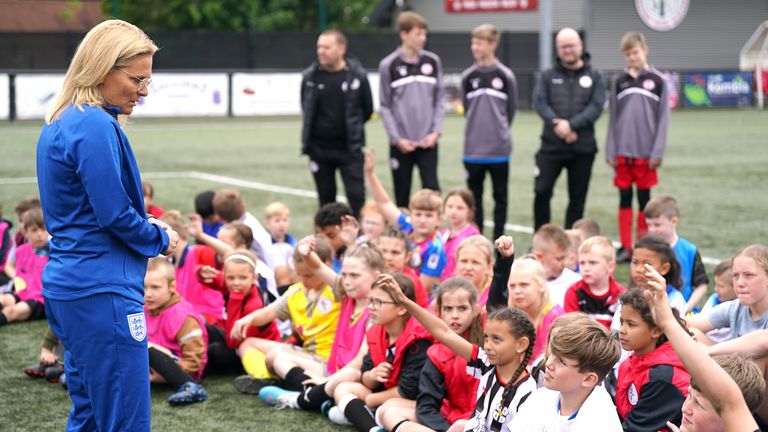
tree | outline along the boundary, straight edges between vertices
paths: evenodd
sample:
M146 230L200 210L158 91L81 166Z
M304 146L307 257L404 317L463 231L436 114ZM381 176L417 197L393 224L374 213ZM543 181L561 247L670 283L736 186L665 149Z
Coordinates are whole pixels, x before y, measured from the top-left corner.
M321 0L166 0L159 2L155 0L138 0L124 1L102 0L102 10L109 15L113 15L113 7L116 3L119 10L119 17L133 23L145 30L219 30L266 32L271 31L300 31L313 32L319 30L319 4ZM335 28L347 31L357 31L370 29L362 20L369 15L378 4L378 0L325 0L328 28Z

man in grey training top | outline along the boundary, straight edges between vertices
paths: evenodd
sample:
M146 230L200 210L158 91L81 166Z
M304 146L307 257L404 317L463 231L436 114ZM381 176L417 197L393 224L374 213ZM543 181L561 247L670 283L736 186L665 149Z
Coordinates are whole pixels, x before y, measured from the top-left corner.
M437 55L423 49L426 41L427 25L422 16L412 12L403 12L398 19L398 26L401 46L381 61L379 66L380 80L380 114L391 144L390 151L396 206L401 207L408 207L414 165L418 165L423 188L439 190L437 174L437 141L442 131L443 118L444 114L442 104L443 94L441 61Z

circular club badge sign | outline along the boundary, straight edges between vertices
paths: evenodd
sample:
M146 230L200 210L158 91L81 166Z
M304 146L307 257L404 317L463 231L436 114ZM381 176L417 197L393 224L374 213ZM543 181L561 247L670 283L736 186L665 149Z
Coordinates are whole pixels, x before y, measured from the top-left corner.
M688 11L689 5L689 0L635 0L635 6L638 14L642 21L650 28L660 32L664 32L672 30L678 26L684 19Z

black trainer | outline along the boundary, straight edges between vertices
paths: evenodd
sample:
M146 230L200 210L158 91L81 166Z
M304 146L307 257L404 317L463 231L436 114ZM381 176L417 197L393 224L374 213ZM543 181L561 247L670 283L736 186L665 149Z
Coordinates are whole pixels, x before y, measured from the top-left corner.
M632 250L628 248L622 247L616 252L616 262L621 263L628 263L631 261L632 257Z
M236 377L233 383L234 387L243 394L257 395L262 387L278 385L280 381L272 379L258 379L248 375L243 375Z

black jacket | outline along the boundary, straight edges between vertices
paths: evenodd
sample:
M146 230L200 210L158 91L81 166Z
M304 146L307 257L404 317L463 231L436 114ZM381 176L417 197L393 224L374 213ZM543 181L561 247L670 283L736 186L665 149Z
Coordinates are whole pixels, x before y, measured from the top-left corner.
M543 72L537 80L534 92L534 108L544 121L540 153L557 154L563 152L571 152L579 154L593 154L597 152L597 146L594 129L594 124L602 113L606 97L606 87L602 74L590 66L589 55L585 53L582 58L585 64L579 70L571 70L564 67L558 58L556 67ZM578 135L578 141L568 144L554 133L553 118L560 118L569 120L571 127Z
M347 90L345 94L345 103L347 142L349 151L359 151L365 144L365 134L364 125L373 112L373 105L371 91L366 72L358 60L347 53L344 58L347 64L345 68L346 74ZM307 154L309 150L309 140L312 129L317 103L317 95L315 83L315 77L320 68L316 60L306 69L302 73L301 96L301 104L303 115L302 146L302 154Z

